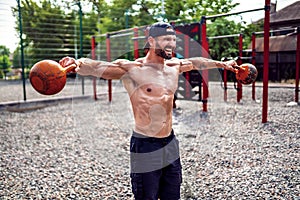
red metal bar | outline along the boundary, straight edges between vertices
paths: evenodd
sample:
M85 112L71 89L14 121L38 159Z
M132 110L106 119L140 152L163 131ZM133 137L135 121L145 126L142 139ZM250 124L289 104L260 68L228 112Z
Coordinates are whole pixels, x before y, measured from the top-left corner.
M185 34L184 35L184 48L185 46L184 51L184 56L185 58L189 58L189 36Z
M255 57L256 55L256 40L255 42L256 38L256 34L254 33L252 33L252 58L251 62L255 67L256 63ZM255 80L252 84L252 100L255 100L256 99L255 90Z
M270 0L265 0L265 9L264 28L264 57L263 76L263 93L262 112L262 123L266 123L267 122L268 108L268 89L269 63L269 40L270 20Z
M300 27L298 27L297 30L297 41L296 58L296 69L295 86L295 102L299 103L299 81L300 65Z
M224 87L224 100L226 103L227 99L227 71L228 70L224 69L223 77Z
M242 85L239 81L237 84L237 102L241 102L240 101L242 98ZM242 58L243 54L242 56L243 53L242 50L243 52L243 36L241 33L239 36L239 57ZM242 60L243 59L239 59L237 64L240 65L242 64Z
M139 46L137 38L136 40L134 40L134 57L135 59L139 58ZM138 28L134 28L134 36L136 39L138 36Z
M189 99L191 98L190 89L190 82L189 84L190 79L189 72L186 72L185 75L185 96L188 100ZM189 58L189 36L185 34L184 35L184 56L185 58Z
M91 44L92 52L91 53L92 59L96 59L96 54L95 50L96 46L95 36L92 36L91 40Z
M190 83L189 85L190 80L190 76L189 72L186 72L185 75L185 80L186 78L185 85L185 96L188 100L189 99L191 98L190 89Z
M106 45L107 57L107 61L110 62L111 62L111 53L110 38L110 34L107 34L106 39ZM113 101L112 100L112 80L108 80L108 92L109 102Z
M91 55L93 60L97 59L96 58L96 53L95 48L96 50L96 45L95 36L92 36L91 41ZM97 95L96 82L97 78L95 76L93 79L93 88L94 100L97 100Z
M208 70L206 69L204 70L202 70L202 76L203 92L203 96L202 100L203 104L203 112L207 112L208 111L207 107L208 97ZM206 26L206 18L207 17L203 16L201 22L202 29L201 27L202 35L202 46L203 48L202 57L208 58L209 46L207 39L207 36L206 31L207 33Z

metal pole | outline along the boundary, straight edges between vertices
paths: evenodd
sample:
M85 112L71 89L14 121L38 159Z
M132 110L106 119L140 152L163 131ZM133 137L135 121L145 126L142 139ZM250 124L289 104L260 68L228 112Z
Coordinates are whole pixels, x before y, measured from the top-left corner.
M266 123L267 122L268 104L268 82L269 76L268 78L269 68L269 40L270 20L270 0L265 0L265 10L264 29L264 58L263 77L263 93L262 112L262 123Z
M75 24L74 26L74 35L75 33L74 40L74 47L75 55L75 59L78 59L78 54L77 39L77 29Z
M225 68L223 71L223 76L224 90L224 96L223 94L224 98L224 101L227 102L227 88L228 90L227 83L227 71ZM225 58L225 59L221 61L226 61L229 59Z
M231 13L227 13L214 15L210 16L206 16L206 19L212 19L220 17L224 17L234 15L240 14L244 13L257 11L264 10L264 8L256 8L258 9L254 9L242 11Z
M134 39L134 59L138 59L139 57L139 46L137 38L135 41ZM134 30L134 37L138 37L138 28L134 28L133 32Z
M300 65L300 27L298 27L297 30L297 41L296 58L296 69L295 86L295 102L299 103L299 81Z
M126 58L129 59L130 59L130 43L129 45L130 39L130 35L129 35L127 36L126 37ZM125 29L128 29L129 27L129 13L128 9L126 9L125 14Z
M106 40L106 45L107 57L107 61L110 62L111 62L111 54L110 39L110 35L111 34L107 33ZM108 80L108 92L109 102L113 101L112 100L112 80Z
M255 57L256 55L256 34L254 33L252 33L252 58L251 62L255 67L256 63ZM252 100L255 100L256 99L255 92L255 80L252 84Z
M129 27L129 15L128 17L129 13L128 9L126 9L125 14L125 29L128 29Z
M239 58L241 59L238 59L237 64L240 65L242 64L242 58L243 54L242 56L243 44L243 36L241 33L239 36ZM237 102L239 103L242 98L242 85L239 81L237 84Z
M20 48L21 58L22 74L23 90L23 95L24 101L28 100L26 98L26 85L25 72L24 55L24 51L23 40L22 35L23 37L22 26L22 18L21 9L20 0L17 0L18 6L19 21L20 37L19 35L20 39Z
M227 38L234 37L238 37L241 35L239 34L232 34L228 35L214 36L208 37L208 40L213 39L218 39Z
M80 58L84 57L83 56L83 37L82 22L82 9L81 2L79 1L77 1L77 4L79 8L79 15L80 31ZM84 78L82 75L82 94L83 96L85 92L84 89Z
M185 96L187 99L191 99L191 94L190 87L191 89L190 82L190 74L189 72L185 72ZM184 35L184 56L185 58L189 58L189 47L190 49L189 40L189 36L185 34Z
M197 23L197 33L198 31L197 35L198 37L197 41L200 45L201 43L202 38L201 33L202 35L201 28L201 24L199 23ZM201 101L202 99L202 86L201 88L202 84L202 76L200 76L199 78L198 89L199 87L198 93L199 91L199 96L198 101Z
M295 28L282 28L284 29L274 30L269 30L270 35L271 34L284 31L287 31L291 33L295 31ZM255 32L256 35L264 34L264 31L258 31L260 32Z
M92 49L91 53L92 59L95 60L96 58L96 45L95 36L92 36L91 41L91 49L92 47L91 51ZM96 83L97 79L95 76L93 79L93 86L94 100L97 100L97 94Z
M203 93L203 100L202 98L203 106L203 112L207 112L208 111L207 107L208 97L208 70L206 69L204 70L202 70L202 75ZM206 32L206 18L204 15L201 20L202 29L201 27L202 35L202 44L203 50L202 57L208 58L209 45L208 44Z

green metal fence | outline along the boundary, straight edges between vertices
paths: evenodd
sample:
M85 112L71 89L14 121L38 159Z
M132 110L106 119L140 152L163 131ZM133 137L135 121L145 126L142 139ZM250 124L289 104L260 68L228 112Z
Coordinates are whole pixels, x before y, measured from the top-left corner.
M6 70L13 71L16 69L21 69L22 75L21 74L23 89L23 100L27 100L26 89L27 80L30 68L38 61L48 59L59 61L62 57L67 56L77 58L90 56L91 48L91 36L101 33L97 26L97 13L90 10L91 5L86 2L82 3L78 1L63 0L58 3L49 1L44 3L39 3L34 1L16 0L15 2L5 1L0 1L1 21L0 25L1 31L12 27L16 30L14 33L17 37L10 42L18 43L15 49L10 49L11 56L11 67ZM16 20L7 22L9 14ZM84 95L84 87L82 87L82 92Z

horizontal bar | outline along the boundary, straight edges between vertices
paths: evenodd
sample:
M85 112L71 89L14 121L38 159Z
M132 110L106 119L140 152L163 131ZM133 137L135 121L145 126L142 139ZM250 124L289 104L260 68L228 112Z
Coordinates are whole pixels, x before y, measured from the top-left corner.
M249 12L253 12L263 10L266 8L258 8L256 9L246 10L244 11L229 13L220 14L208 16L205 16L206 19L212 19L216 18L229 16L234 15L236 15Z
M233 59L235 60L242 59L240 60L246 59L250 59L255 58L251 56L245 57L247 56L242 57L244 56L241 57L239 56Z
M129 33L125 33L112 35L111 34L110 38L113 38L125 36L133 35L133 32L127 32Z
M234 37L238 37L241 35L239 34L230 34L232 35L228 35L214 36L208 37L208 39L216 39L227 38Z
M284 29L272 30L270 30L270 33L274 33L284 31L295 31L296 33L297 29L298 28L288 28ZM261 31L259 32L254 32L254 34L257 34L255 35L259 34L263 34L264 32L265 31Z
M148 37L144 36L140 36L136 37L132 37L132 41L133 40L146 39Z

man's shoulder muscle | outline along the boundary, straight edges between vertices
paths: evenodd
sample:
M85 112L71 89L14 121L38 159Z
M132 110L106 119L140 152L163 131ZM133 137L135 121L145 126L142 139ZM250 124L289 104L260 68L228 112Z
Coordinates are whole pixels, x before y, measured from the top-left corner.
M143 58L137 58L135 61L137 62L144 63L145 57L141 57Z

